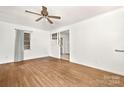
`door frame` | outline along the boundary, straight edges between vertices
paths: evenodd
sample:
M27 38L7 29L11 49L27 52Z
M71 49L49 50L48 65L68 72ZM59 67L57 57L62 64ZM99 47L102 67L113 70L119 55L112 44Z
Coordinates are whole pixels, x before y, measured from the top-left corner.
M61 43L61 33L64 32L68 31L69 33L69 57L68 61L70 61L70 30L68 29L66 30L60 31L58 34L58 38L59 50L59 55L60 59L64 59L62 57L62 53L61 50L62 52Z

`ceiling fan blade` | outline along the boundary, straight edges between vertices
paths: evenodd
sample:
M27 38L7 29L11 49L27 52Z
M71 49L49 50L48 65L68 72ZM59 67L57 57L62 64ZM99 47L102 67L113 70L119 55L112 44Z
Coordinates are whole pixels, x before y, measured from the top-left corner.
M53 24L53 22L48 18L46 19L50 22L49 23Z
M61 19L61 17L57 16L47 16L50 18Z
M25 12L33 14L40 15L41 17L41 14L33 12L26 10L25 11Z
M41 17L35 20L37 22L43 18L44 17Z

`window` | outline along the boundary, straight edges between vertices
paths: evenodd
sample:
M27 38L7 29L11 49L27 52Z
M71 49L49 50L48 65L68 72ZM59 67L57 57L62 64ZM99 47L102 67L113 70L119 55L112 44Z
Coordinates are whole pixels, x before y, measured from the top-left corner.
M53 33L52 36L52 40L57 40L57 33Z
M29 50L30 48L30 33L24 33L24 50Z

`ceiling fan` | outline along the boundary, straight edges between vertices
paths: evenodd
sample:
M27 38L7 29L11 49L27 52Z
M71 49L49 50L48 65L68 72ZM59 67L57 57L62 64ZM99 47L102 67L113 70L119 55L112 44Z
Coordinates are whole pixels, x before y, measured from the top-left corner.
M50 16L47 10L47 7L43 6L42 7L41 13L36 13L31 11L25 10L25 12L37 15L42 16L40 17L39 18L35 20L37 22L44 18L46 18L50 24L53 24L52 20L49 18L60 19L62 18L59 16Z

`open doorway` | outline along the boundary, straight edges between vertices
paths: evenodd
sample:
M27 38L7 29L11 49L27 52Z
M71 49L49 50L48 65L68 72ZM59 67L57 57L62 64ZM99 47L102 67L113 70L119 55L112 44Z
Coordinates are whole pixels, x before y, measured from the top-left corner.
M60 32L60 55L61 59L68 60L70 59L70 45L69 34L69 30L64 31Z

